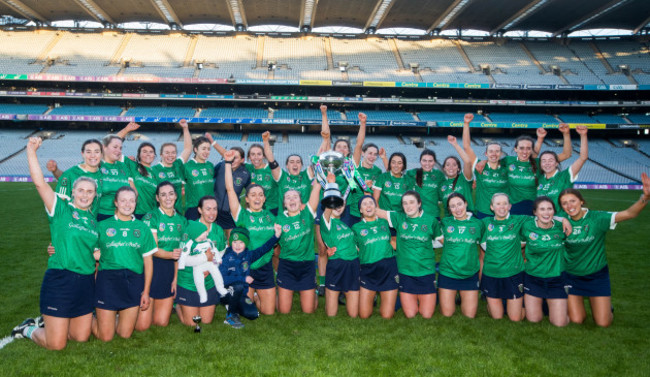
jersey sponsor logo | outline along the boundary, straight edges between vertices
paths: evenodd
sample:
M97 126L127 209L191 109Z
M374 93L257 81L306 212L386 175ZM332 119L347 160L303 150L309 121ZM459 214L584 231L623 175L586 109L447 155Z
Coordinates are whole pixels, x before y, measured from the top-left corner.
M470 227L469 229L469 233L473 235L476 234L476 230L477 231L475 227Z
M385 182L385 186L386 188L390 188L392 185L392 183L390 181L386 181L388 182Z
M360 234L363 238L364 237L368 235L368 231L367 229L362 229L364 230L361 230Z
M544 186L543 184L539 184L539 187L538 185L537 190L541 190L545 187Z
M400 187L400 183L394 183L395 189L398 189L399 191Z
M514 164L510 164L512 165L508 165L510 166L508 167L510 171L515 171L516 167Z
M139 229L135 229L133 233L134 237L136 238L140 238L141 234L141 233Z
M402 229L407 230L408 228L408 224L405 222L403 222L402 225Z
M489 224L487 228L490 232L494 230L494 226L493 224Z
M165 174L164 172L160 172L158 175L160 179L164 179L165 178Z
M235 180L235 184L236 186L240 186L242 183L242 179L239 177L238 176Z
M199 171L195 169L193 169L191 173L193 175L191 176L198 177L199 175Z
M425 224L424 223L421 227L421 228L423 232L427 232L428 230L428 226Z
M253 217L252 215L249 217L250 221L254 223L255 221L254 215Z
M256 174L255 173L251 173L251 179L255 180L256 178Z
M535 232L531 232L529 235L529 238L534 241L536 241L537 240L539 236Z
M112 228L108 228L106 231L106 235L109 237L114 237L116 234L116 229Z
M150 220L152 217L153 216L152 213L148 213L142 218L145 220Z
M446 191L448 187L447 185L443 185L441 188L441 191L444 192Z
M76 220L79 220L80 218L80 216L78 212L77 211L73 211L72 217Z
M159 226L159 231L163 232L164 231L166 227L165 223L160 223Z
M291 229L290 225L287 224L283 226L283 231L285 232L289 232Z
M337 225L336 229L339 231L342 229L340 225Z
M453 226L448 226L447 229L447 233L453 233L455 229Z
M101 169L101 173L107 175L109 173L107 169L103 167Z

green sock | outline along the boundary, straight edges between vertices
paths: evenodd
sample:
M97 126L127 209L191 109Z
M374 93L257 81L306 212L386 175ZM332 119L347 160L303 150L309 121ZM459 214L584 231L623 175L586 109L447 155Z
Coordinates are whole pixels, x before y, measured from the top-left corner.
M27 338L32 339L32 333L39 327L37 326L29 326L23 330L23 335Z
M325 285L325 276L321 276L319 274L318 278L318 281L319 285Z

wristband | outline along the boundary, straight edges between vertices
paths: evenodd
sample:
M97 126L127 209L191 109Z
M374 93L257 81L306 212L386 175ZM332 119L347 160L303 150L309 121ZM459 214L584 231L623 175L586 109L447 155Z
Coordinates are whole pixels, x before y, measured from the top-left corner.
M215 141L213 141L211 144L212 148L213 147L218 143Z
M232 161L224 161L225 164L231 164L234 162Z
M279 165L277 161L273 161L268 163L269 167L271 170L275 169L279 167Z
M647 204L648 200L644 198L644 197L643 193L640 198L641 203L643 204Z

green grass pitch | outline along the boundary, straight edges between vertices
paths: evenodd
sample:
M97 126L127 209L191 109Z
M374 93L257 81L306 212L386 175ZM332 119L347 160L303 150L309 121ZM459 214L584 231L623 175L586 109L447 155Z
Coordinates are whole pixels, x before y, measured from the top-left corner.
M214 324L204 325L202 334L194 334L191 328L183 327L174 315L169 328L154 328L144 333L136 333L130 340L118 339L106 344L94 339L84 344L70 343L64 351L54 352L41 349L28 340L16 340L0 350L0 376L88 376L92 375L111 376L202 376L277 376L281 375L322 376L630 376L650 375L650 280L647 275L650 270L650 209L646 209L639 218L620 225L608 235L607 246L612 282L615 317L613 327L606 329L597 328L589 318L585 325L570 325L566 328L554 328L546 320L539 324L496 321L489 318L482 302L477 318L472 320L458 315L448 319L437 313L429 321L419 318L408 320L399 311L394 319L387 321L376 315L368 320L348 319L342 307L337 318L326 318L322 298L316 315L301 314L297 304L290 315L276 315L245 322L245 329L235 330L223 324L224 308L218 306ZM44 208L32 184L0 184L3 216L0 220L0 277L3 281L0 297L0 338L8 336L12 328L26 317L38 315L39 290L47 259L45 248L50 239ZM585 191L590 209L623 210L639 197L638 191Z

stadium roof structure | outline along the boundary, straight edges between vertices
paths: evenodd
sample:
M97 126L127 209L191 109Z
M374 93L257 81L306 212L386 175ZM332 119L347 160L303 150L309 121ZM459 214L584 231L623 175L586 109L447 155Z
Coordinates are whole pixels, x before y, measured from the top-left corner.
M517 30L531 30L547 32L553 35L563 35L579 30L611 28L631 30L635 33L647 29L650 23L650 1L646 0L291 0L46 0L0 0L0 15L32 21L40 25L47 25L53 22L67 20L99 22L109 27L131 22L147 22L167 24L176 29L190 24L215 24L232 25L235 30L246 30L250 27L266 25L282 25L298 28L302 31L310 31L314 28L336 26L359 28L369 33L388 28L404 28L419 29L434 34L447 30L469 29L486 31L494 35Z

